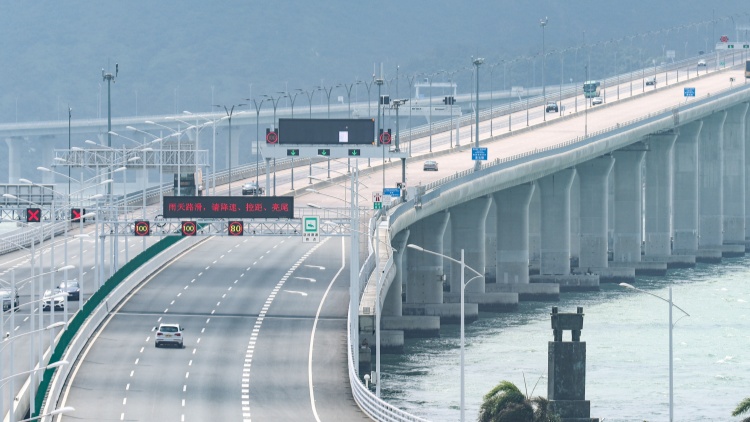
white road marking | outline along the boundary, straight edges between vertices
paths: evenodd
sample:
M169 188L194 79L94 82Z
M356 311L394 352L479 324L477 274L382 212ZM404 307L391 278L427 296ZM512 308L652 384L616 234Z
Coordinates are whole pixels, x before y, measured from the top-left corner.
M307 293L298 291L284 290L284 292L295 294L299 294L299 295L303 296L303 297L308 295Z
M316 281L316 279L307 277L303 277L295 276L294 278L296 279L310 281L308 282L315 283Z
M314 251L327 241L327 237L324 240L305 253L297 262L293 264L287 272L279 281L265 302L257 318L248 344L241 382L241 392L243 399L241 402L241 406L244 422L251 422L251 412L249 400L244 400L249 397L249 389L252 360L256 342L261 327L269 308L277 294L290 276ZM299 294L306 296L305 292L284 291ZM264 258L261 255L260 259Z

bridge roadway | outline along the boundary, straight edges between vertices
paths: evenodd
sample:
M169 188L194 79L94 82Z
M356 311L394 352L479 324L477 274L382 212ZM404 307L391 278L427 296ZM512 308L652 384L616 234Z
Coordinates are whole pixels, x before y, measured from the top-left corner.
M351 396L340 391L347 379L345 368L347 283L344 238L329 238L319 244L302 244L300 237L209 237L170 263L132 293L108 318L85 352L66 388L60 406L75 406L76 412L60 420L178 420L185 421L226 420L239 421L290 420L363 420ZM154 348L154 327L161 322L176 322L185 327L185 348Z
M537 149L573 138L581 134L582 120L587 120L589 132L594 132L666 107L682 102L682 86L695 86L699 97L709 92L716 92L728 86L728 76L733 75L736 80L743 80L739 71L727 70L714 75L703 76L699 79L666 88L660 87L653 93L646 96L647 100L625 102L620 100L621 104L593 107L585 118L580 111L576 117L567 117L553 125L551 115L546 116L550 121L542 128L519 133L514 136L506 138L499 136L498 142L481 145L490 147L490 158L500 157ZM459 159L451 157L437 158L440 164L440 171L427 173L421 170L421 163L430 153L408 161L407 178L408 185L425 184L432 182L448 173L452 174L471 167L471 162L466 151L455 147L453 151ZM362 176L360 180L364 186L370 186L364 191L379 190L383 175L379 172L373 172ZM308 194L309 200L322 206L339 207L341 201L333 200L323 195ZM394 185L390 181L400 180L400 169L391 167L386 169L385 176L388 185ZM433 146L437 146L436 150L445 149L449 137L445 134L433 136ZM340 197L343 191L341 187L329 187L324 193ZM480 137L486 140L490 125L484 121L480 126ZM540 123L541 114L531 112L529 124L533 126ZM414 142L412 149L416 156L428 140ZM506 121L507 117L495 118L495 131ZM521 112L513 117L514 121L525 118L525 112ZM279 176L279 191L283 192L284 178ZM466 148L469 138L465 135L460 142ZM625 84L621 88L621 96L626 89ZM544 133L545 137L538 137L539 133ZM240 182L232 185L239 188ZM434 157L440 153L430 154Z

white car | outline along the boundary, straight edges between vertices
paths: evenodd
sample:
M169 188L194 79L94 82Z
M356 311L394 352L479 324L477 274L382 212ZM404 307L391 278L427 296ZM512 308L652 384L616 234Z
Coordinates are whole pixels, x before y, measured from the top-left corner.
M603 103L603 98L601 97L594 97L592 100L592 106L594 105L598 105Z
M706 67L707 65L705 60L702 59L698 61L697 66L700 67Z
M156 327L155 343L155 347L160 347L161 345L168 344L174 345L180 348L184 347L184 336L182 335L183 327L175 323L163 323Z
M68 293L58 289L52 290L46 290L43 297L42 306L43 311L50 311L53 306L55 311L63 311Z

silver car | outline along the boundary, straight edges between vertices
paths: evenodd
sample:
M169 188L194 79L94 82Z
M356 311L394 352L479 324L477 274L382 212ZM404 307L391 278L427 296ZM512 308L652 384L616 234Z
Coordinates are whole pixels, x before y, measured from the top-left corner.
M424 162L423 171L438 171L438 165L437 161L429 160Z

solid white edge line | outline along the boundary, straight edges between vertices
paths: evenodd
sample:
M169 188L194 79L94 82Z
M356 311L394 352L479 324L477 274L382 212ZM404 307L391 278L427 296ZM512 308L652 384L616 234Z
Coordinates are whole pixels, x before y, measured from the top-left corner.
M315 402L313 385L312 364L314 344L314 339L319 318L326 299L334 283L345 267L346 262L345 257L346 253L345 242L345 238L342 236L342 263L340 268L331 280L320 302L316 313L310 338L308 360L308 380L310 400L312 411L316 421L321 422L317 410Z

